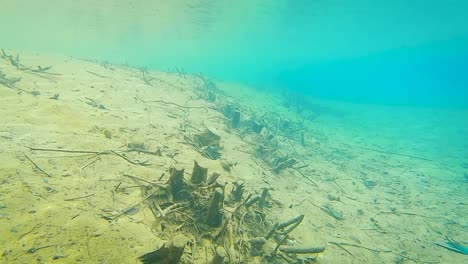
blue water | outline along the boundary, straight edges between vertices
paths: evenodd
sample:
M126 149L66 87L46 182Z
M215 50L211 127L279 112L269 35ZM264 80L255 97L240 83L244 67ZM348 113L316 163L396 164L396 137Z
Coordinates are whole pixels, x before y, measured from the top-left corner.
M267 228L271 221L281 221L299 213L305 215L303 224L289 237L278 236L278 241L269 241L264 262L271 262L274 247L281 242L302 247L326 245L327 250L318 256L318 263L466 263L468 172L468 0L50 0L0 0L0 48L5 49L0 60L0 227L0 245L5 245L0 263L29 263L65 257L64 261L90 263L131 263L158 244L161 237L170 239L180 231L194 236L185 263L205 263L218 245L244 250L251 245L247 227L254 222ZM167 180L173 164L192 172L192 160L207 162L211 175L221 172L219 180L228 191L237 180L245 180L246 192L254 197L271 187L268 197L271 208L250 209L233 206L226 226L208 232L192 216L213 205L202 204L217 185L204 186L189 208L175 207L170 216L164 215L159 207L150 212L145 204L155 198L162 207L186 204L164 196L169 192L147 193ZM216 146L199 146L197 134L206 128L213 129L221 138ZM144 184L156 182L140 190L129 174L145 179ZM73 150L93 154L93 160L71 155ZM106 213L117 213L111 226L104 221ZM188 184L187 199L195 192L196 185ZM220 161L208 160L202 153L221 157ZM188 210L187 219L184 213L171 218L178 210ZM233 238L235 245L221 239L225 235ZM213 81L200 80L198 72ZM51 152L67 152L60 156L45 152ZM265 234L255 233L256 240ZM132 145L146 146L136 150Z
M87 58L93 58L163 70L183 69L188 72L202 72L213 78L298 91L317 96L352 101L373 103L440 106L467 106L468 74L466 74L468 50L468 2L460 0L373 1L369 0L344 1L336 0L323 1L241 0L234 4L228 0L208 1L128 1L122 4L111 1L73 3L69 1L52 0L37 2L20 0L14 2L2 1L0 11L0 27L3 47L37 51L47 51Z

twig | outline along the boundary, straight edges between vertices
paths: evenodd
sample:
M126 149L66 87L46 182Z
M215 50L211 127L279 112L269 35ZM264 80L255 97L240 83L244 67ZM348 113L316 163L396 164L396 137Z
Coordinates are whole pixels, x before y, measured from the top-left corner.
M94 151L76 150L56 149L42 148L37 148L26 146L28 148L32 151L38 151L53 152L57 152L74 153L91 154L98 154L103 152L98 151Z
M53 177L48 173L46 172L42 169L31 159L25 154L25 156L38 170L44 174L49 177Z
M320 187L315 182L303 173L300 171L298 170L300 169L293 167L289 167L292 169L296 171L300 174L307 180L312 183L315 187Z
M352 256L353 256L353 254L341 245L339 243L333 242L328 242L330 243L337 246Z
M108 76L104 76L93 72L92 71L88 71L87 69L87 72L96 76L103 78L110 78Z
M106 219L110 219L112 221L116 220L118 218L122 215L126 213L132 209L133 208L139 205L148 199L153 195L156 193L154 192L152 192L152 193L148 195L138 202L121 210L120 212L116 214L111 216L105 217Z
M433 217L419 214L413 213L403 212L391 211L389 212L381 212L378 214L391 214L402 215L417 216L425 218L436 218L438 217Z
M147 101L142 99L138 97L135 97L139 100L145 103L159 103L167 105L173 105L181 108L192 109L204 109L208 114L208 109L206 107L200 106L201 107L195 106L184 106L171 102L166 102L162 100L155 100Z
M165 217L165 213L164 212L158 204L154 201L153 200L153 205L155 206L159 213L160 213L161 217Z
M74 150L65 150L57 149L39 148L35 148L27 146L31 151L38 151L55 152L76 153L88 154L107 155L113 154L120 157L130 163L135 165L146 166L150 166L151 164L146 161L142 162L139 162L133 161L121 154L116 151L112 150L102 151L94 151ZM125 152L129 152L131 151L127 151Z
M393 152L387 151L383 151L381 150L364 147L362 147L354 145L346 144L342 144L348 146L365 150L381 153L385 154L401 156L406 157L423 160L426 161L431 161L433 160L422 157L410 155Z
M38 228L43 225L43 223L39 223L37 224L30 230L26 232L21 235L19 235L21 236L17 239L20 240L25 236L29 234Z
M302 214L285 222L281 223L278 224L277 229L278 230L282 230L287 227L291 225L292 226L282 232L278 232L278 233L286 235L290 233L293 230L303 221L304 217L304 215Z
M115 151L111 150L110 152L124 159L128 162L135 165L146 166L150 166L151 164L147 162L149 161L140 162L136 162L129 159L123 155L118 153Z
M78 197L72 198L64 199L64 201L72 201L81 199L85 198L96 195L93 193L94 194L90 194Z
M158 187L162 188L166 188L169 187L165 184L160 183L149 180L136 176L127 174L123 174L123 176L132 178L140 181L145 182Z
M92 165L99 160L100 160L102 159L98 156L97 158L89 162L82 167L80 169L80 175L84 169L91 165Z
M311 247L307 248L303 247L293 247L283 246L279 248L280 251L284 253L297 254L311 254L322 253L325 249L325 247Z
M17 175L26 187L28 188L32 195L42 197L40 198L47 199L47 197L37 192L34 187L33 187L27 182L26 181L22 176L18 169L16 170L17 174Z
M273 252L274 255L276 253L278 249L282 244L289 236L290 235L285 235L283 239L278 243Z
M367 247L354 244L352 244L344 242L334 242L330 241L329 243L336 245L346 246L350 246L364 249L379 253L382 252L388 253L392 251L390 250L381 250Z

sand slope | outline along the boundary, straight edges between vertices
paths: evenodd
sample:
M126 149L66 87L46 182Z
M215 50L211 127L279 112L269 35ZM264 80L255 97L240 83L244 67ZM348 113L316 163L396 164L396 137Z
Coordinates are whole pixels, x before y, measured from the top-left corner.
M144 195L138 187L122 192L113 191L120 183L129 186L136 183L122 174L137 175L145 179L156 180L174 163L190 172L195 160L200 161L211 171L221 172L221 180L230 183L240 179L244 181L249 192L269 187L273 206L268 210L268 218L273 222L286 220L299 214L305 214L304 222L292 233L291 244L307 246L325 245L327 250L318 257L318 263L462 263L467 257L439 247L433 243L444 243L444 236L467 243L466 173L466 123L458 123L465 112L434 113L423 109L415 116L404 115L409 109L387 109L383 107L317 102L331 110L320 112L317 119L312 120L313 112L300 115L283 106L281 98L235 84L217 83L219 95L215 104L203 99L203 82L195 76L173 73L151 72L145 77L139 69L48 55L20 54L21 63L28 66L54 66L42 76L19 70L4 59L0 60L0 70L9 78L22 77L13 88L0 86L0 206L0 239L3 263L49 263L55 255L60 263L138 263L137 257L160 246L180 230L160 231L151 211L143 205L133 215L125 215L110 223L99 216L105 212L118 210L139 202ZM308 165L300 170L286 169L275 175L268 165L254 155L257 143L254 136L228 127L226 118L215 107L229 103L238 105L244 116L261 116L267 112L274 112L284 120L299 122L305 119L305 146L278 133L278 149ZM185 137L209 127L222 137L222 160L235 164L229 173L224 170L220 161L207 159L186 141ZM120 156L39 151L32 151L27 147L86 151L125 150L131 142L142 142L151 151L161 150L161 156L127 152L126 157L135 162L149 162L150 166L134 165ZM197 254L184 262L206 263L207 255ZM342 214L342 220L338 220L325 212L324 208L331 208ZM373 151L377 149L406 154L411 157ZM26 253L33 247L39 250L33 253ZM58 101L50 98L59 93ZM159 102L145 103L139 99ZM434 129L426 135L429 126ZM39 171L33 162L45 172Z

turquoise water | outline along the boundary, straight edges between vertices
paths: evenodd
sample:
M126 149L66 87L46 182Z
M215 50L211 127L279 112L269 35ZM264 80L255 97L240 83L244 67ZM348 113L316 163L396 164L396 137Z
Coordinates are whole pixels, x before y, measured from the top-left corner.
M180 233L190 238L181 263L207 263L218 245L227 248L230 263L289 263L303 256L290 255L277 256L275 246L325 246L316 263L466 263L468 171L468 1L446 0L381 1L361 0L130 0L126 1L58 0L0 0L0 66L0 226L8 226L0 230L1 264L49 260L65 263L140 263L139 258ZM233 223L218 229L219 215L210 222L204 214L213 192L228 190L225 201L217 202L228 209L222 223ZM206 186L187 183L194 159L222 180ZM245 196L259 198L268 189L261 206L248 208L229 191L240 186L239 180L245 182ZM302 215L302 224L286 238L272 225ZM274 237L253 257L251 241L262 237L273 226ZM182 193L172 193L172 173L182 175ZM206 131L216 140L203 138ZM199 143L204 139L214 145Z
M468 8L466 1L454 0L406 1L402 0L390 1L292 1L242 0L235 3L226 0L168 1L128 1L124 3L83 1L79 3L52 0L31 3L24 1L2 1L0 25L3 47L63 53L86 58L94 58L164 70L178 68L190 72L202 72L220 80L232 80L296 90L309 94L355 101L403 104L467 105L467 87L468 23L465 12Z

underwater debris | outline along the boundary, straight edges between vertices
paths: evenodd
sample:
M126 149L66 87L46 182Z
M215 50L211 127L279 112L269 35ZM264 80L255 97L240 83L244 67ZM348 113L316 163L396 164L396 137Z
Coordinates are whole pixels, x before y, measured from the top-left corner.
M199 164L197 161L194 161L194 165L192 173L190 180L191 183L197 185L207 182L206 181L208 169L201 166Z
M200 149L201 153L205 156L213 160L216 160L220 158L220 155L219 150L217 147L213 146L206 146L201 148Z
M278 173L283 170L287 168L289 168L296 164L297 162L295 159L287 157L277 157L273 162L273 167L272 171L277 174Z
M184 235L178 234L168 243L164 243L162 247L154 251L147 253L143 255L138 258L142 263L147 264L161 263L162 264L174 264L179 263L184 251L186 245L188 240Z
M104 136L108 139L112 139L112 135L110 131L106 129L105 131L104 129Z
M110 77L98 74L94 72L88 70L85 72L87 72L95 76L102 78L110 78Z
M337 220L340 221L344 219L343 216L343 214L335 209L329 206L321 206L320 209Z
M215 83L207 78L202 74L200 73L195 75L197 77L202 80L203 84L202 86L198 87L202 94L202 95L198 96L207 100L207 101L212 103L216 101L217 97L217 93L219 93L220 92Z
M219 148L220 144L220 141L221 137L214 133L213 130L209 129L205 129L202 133L199 134L194 137L196 142L198 143L200 147L211 146L213 146Z
M232 128L238 128L240 124L240 112L237 106L230 104L228 104L222 108L222 112L225 117L228 118L229 122L229 126Z
M213 130L207 129L206 128L203 132L194 136L193 141L194 141L196 146L198 147L201 154L210 159L215 160L219 159L221 155L220 155L219 151L220 147L220 141L221 137L214 133Z
M208 110L206 107L202 106L183 106L172 102L168 102L161 100L144 100L137 96L135 98L140 101L144 103L157 103L165 105L171 105L176 106L180 108L187 109L202 109L206 111L208 114Z
M368 179L364 177L362 177L361 180L362 184L368 189L370 189L374 188L377 184L375 181Z
M286 263L283 259L296 260L300 250L277 250L289 235L302 221L305 216L301 215L290 220L272 225L267 218L267 212L261 209L267 206L268 188L262 188L257 196L252 194L243 200L242 195L245 189L244 182L236 182L228 196L226 190L226 185L218 181L220 174L214 172L209 180L205 180L208 170L195 161L192 176L186 181L184 177L184 168L171 167L169 171L170 177L165 185L135 176L131 178L153 185L151 192L147 194L143 200L126 208L140 207L144 203L150 208L159 224L165 229L170 225L179 230L178 234L182 234L186 237L201 237L204 241L213 245L215 250L207 257L212 263L237 262L249 262L250 258L257 258L266 260L273 260L277 263ZM144 263L178 263L184 258L183 253L173 262L166 262L170 255L170 243L166 243L163 247L153 252L147 253L139 258ZM121 210L116 214L108 217L110 221L116 220L118 216L125 214L126 210ZM170 196L159 195L163 190L169 190ZM275 246L274 254L267 251Z
M260 122L256 120L252 119L248 119L250 120L245 121L246 126L249 128L255 133L259 134L262 130L264 127L264 125Z
M15 88L15 84L20 81L21 81L22 78L21 77L17 78L10 78L12 79L7 78L5 74L0 70L0 84L8 88L15 89L18 89L16 88Z
M296 247L284 246L280 246L278 250L284 253L301 254L313 254L320 253L324 252L325 248L326 247Z
M131 150L147 150L148 148L145 144L144 142L131 142L127 143L127 148Z
M218 246L215 251L215 254L212 259L210 263L211 264L221 264L225 263L225 260L227 256L227 252L226 251L223 247L219 246Z
M9 61L12 66L16 67L16 69L21 71L47 79L51 81L56 82L55 80L45 75L62 75L60 74L47 72L53 67L51 66L42 67L37 65L37 69L23 65L20 61L19 54L17 54L15 58L13 55L9 55L2 49L1 48L2 54L0 55L2 59Z
M105 106L98 101L97 100L86 97L84 98L88 101L85 103L93 107L103 110L108 110Z
M57 246L55 245L46 245L44 246L32 247L27 250L27 254L28 253L32 254L37 252L39 250L52 247Z
M168 188L174 199L177 199L181 198L180 191L182 190L184 183L184 169L182 168L172 167L169 169L170 177L168 183Z
M40 167L30 158L29 157L29 156L25 154L26 159L27 159L32 163L35 168L48 177L52 177L51 174L50 174L46 172Z
M210 226L215 227L221 225L222 215L221 211L223 203L223 196L224 194L223 189L219 188L216 188L211 199L210 203L208 207L206 223Z
M147 161L134 161L125 156L124 153L131 152L134 150L120 151L109 150L99 151L77 150L56 149L40 148L36 148L28 146L25 146L28 148L32 151L54 152L72 153L89 154L95 154L99 156L106 155L115 155L121 158L134 165L147 166L152 165ZM142 153L148 154L157 155L157 153L155 153L147 151L142 151Z
M57 94L59 93L55 94L51 97L48 99L57 100L59 99L59 94Z
M448 250L458 253L466 255L468 255L468 246L465 246L458 243L450 239L446 238L445 244L443 244L435 243L435 245L439 246Z
M244 182L240 180L233 183L234 187L232 188L231 193L228 200L224 201L228 204L230 204L241 201L243 194L245 190Z

